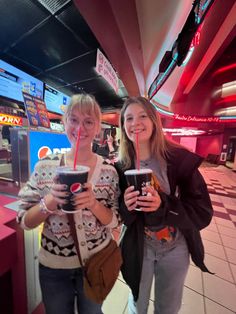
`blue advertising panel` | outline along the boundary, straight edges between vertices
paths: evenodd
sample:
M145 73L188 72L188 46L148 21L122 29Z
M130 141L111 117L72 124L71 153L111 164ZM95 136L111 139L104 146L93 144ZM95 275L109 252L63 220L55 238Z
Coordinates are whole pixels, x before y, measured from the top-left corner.
M0 59L0 96L6 97L15 100L23 102L23 97L22 92L25 92L33 96L43 99L43 82L26 73L7 63Z
M45 85L45 91L44 100L48 111L50 111L56 113L63 114L65 110L65 106L66 106L69 104L71 97L57 90L46 84Z
M69 150L70 150L71 146L65 134L48 132L33 131L29 131L29 145L30 167L30 174L32 173L35 165L39 159L41 159L50 154L64 153Z

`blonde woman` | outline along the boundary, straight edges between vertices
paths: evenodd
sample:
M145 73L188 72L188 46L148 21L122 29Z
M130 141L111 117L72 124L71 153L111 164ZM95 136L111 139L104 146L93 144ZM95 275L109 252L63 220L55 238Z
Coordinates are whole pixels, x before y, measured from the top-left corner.
M80 144L76 164L84 165L90 168L88 182L84 186L87 190L73 197L73 205L79 211L74 214L76 229L82 260L85 261L91 256L107 246L112 236L110 231L118 225L118 198L119 194L118 177L115 168L101 157L92 152L92 143L95 136L100 131L101 113L99 106L93 97L85 94L73 96L64 116L65 131L71 144L71 150L63 155L50 155L36 164L35 169L29 180L19 193L21 201L21 210L18 215L19 222L24 230L32 229L44 222L39 259L39 275L43 301L47 314L74 314L75 295L77 302L77 308L80 314L102 314L101 304L96 304L86 298L83 289L83 277L73 239L71 235L67 215L61 212L60 207L65 201L67 186L57 183L55 176L55 170L63 162L68 166L73 167L78 129L80 127Z
M120 161L118 167L120 178L120 186L122 191L119 211L125 225L121 246L123 258L122 273L132 292L129 298L129 313L147 314L153 277L155 279L154 286L154 300L155 314L176 314L180 311L184 282L189 265L189 252L193 261L201 270L208 271L203 261L204 257L204 251L199 231L210 223L213 211L206 185L198 169L202 161L201 157L188 151L184 148L167 140L163 133L160 118L152 104L146 99L142 97L128 98L121 111L120 120ZM148 196L141 196L138 191L135 191L133 186L127 187L124 171L128 169L136 168L136 162L135 139L138 133L141 168L151 168L154 175L153 180L154 186L143 188ZM138 204L142 211L134 210Z

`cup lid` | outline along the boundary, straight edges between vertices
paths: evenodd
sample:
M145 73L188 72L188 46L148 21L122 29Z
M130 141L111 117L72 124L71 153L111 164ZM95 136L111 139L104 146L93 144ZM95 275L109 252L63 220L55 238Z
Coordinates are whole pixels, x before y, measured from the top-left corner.
M130 169L125 171L124 174L126 175L130 175L145 174L151 173L154 172L150 169L147 169L143 168L141 169Z
M90 170L91 169L87 166L82 165L78 165L77 164L76 169L71 168L73 167L67 166L60 166L56 168L56 172L59 173L68 173L72 174L75 173L79 173L77 172L82 173L89 172Z

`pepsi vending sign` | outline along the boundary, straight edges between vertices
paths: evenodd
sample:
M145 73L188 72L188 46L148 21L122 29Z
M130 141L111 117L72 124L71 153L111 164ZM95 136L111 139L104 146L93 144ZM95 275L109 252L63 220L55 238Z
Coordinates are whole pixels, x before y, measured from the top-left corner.
M50 154L54 154L65 153L65 152L70 150L71 146L66 135L61 133L46 132L34 131L29 131L29 142L30 164L30 174L33 172L35 164L36 164L38 160L43 158Z

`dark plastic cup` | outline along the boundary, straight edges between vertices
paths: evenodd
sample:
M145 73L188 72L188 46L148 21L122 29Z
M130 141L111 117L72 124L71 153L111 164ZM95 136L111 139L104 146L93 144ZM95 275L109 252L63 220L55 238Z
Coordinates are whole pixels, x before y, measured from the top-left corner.
M66 166L62 166L57 168L56 171L56 175L57 173L59 183L67 185L67 190L66 190L69 194L66 198L69 202L61 206L61 210L66 213L74 213L77 211L76 210L71 202L71 199L74 194L80 193L84 191L85 190L83 186L83 184L87 182L90 169L90 168L86 166L78 165L75 170L70 167Z
M151 185L152 171L151 169L129 169L131 170L126 170L124 174L125 174L128 186L134 186L134 187L137 192L137 190L141 193L138 195L147 195L146 193L142 191L142 189L143 187ZM141 211L139 206L138 206L134 209L140 211Z

